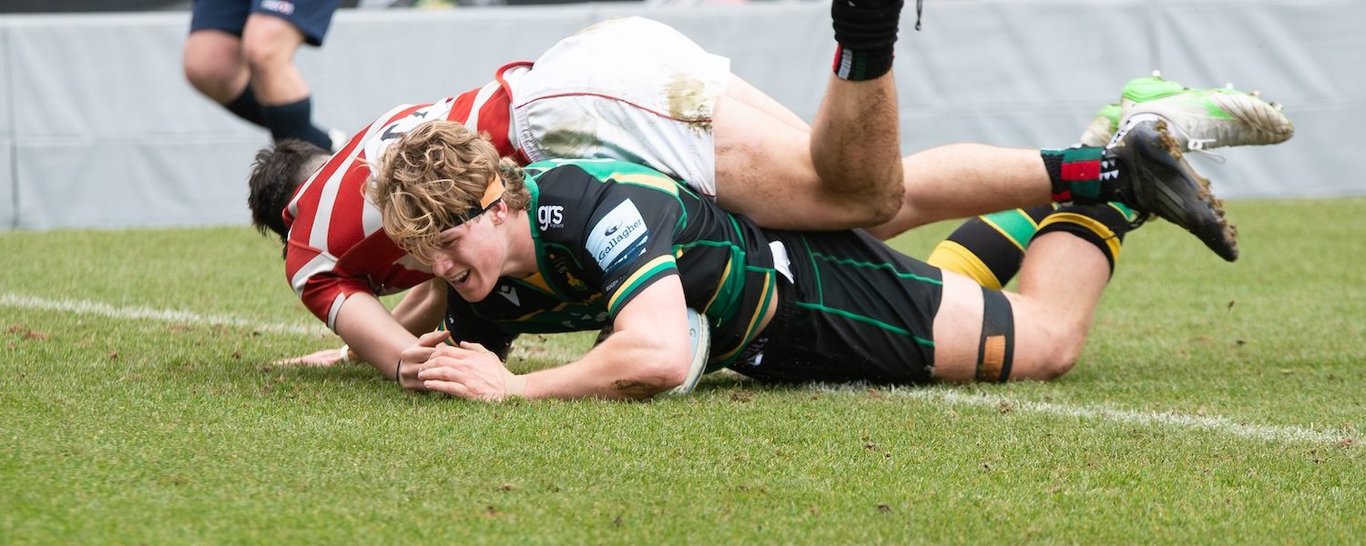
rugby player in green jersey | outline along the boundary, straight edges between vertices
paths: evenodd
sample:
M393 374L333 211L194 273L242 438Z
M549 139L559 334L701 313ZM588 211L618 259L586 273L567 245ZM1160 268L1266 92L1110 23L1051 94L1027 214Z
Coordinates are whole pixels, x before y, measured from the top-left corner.
M1044 218L1025 255L1018 293L986 289L970 278L903 256L861 230L810 232L769 230L725 211L673 179L643 166L610 160L556 160L518 167L459 123L438 121L420 124L390 146L366 195L381 211L386 233L448 284L446 331L427 334L402 354L398 372L403 380L420 380L425 388L465 398L647 398L681 385L690 371L686 309L702 311L712 328L708 370L728 368L760 381L866 381L883 384L1056 378L1070 370L1082 350L1095 307L1119 257L1124 235L1155 215L1197 234L1216 234L1227 226L1206 182L1182 159L1164 118L1151 116L1130 122L1103 154L1061 158L1070 168L1114 172L1092 187L1076 187L1072 201ZM615 332L576 361L522 375L510 373L500 360L519 333L594 330L610 325Z

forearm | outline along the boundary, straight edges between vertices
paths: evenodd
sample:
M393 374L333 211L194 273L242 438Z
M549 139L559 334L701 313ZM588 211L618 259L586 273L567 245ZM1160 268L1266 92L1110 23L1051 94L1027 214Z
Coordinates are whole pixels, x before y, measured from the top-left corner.
M381 374L391 379L395 378L401 353L418 339L395 319L379 300L372 295L357 292L348 297L338 312L335 324L337 333L360 358L375 367Z
M529 399L553 398L560 399L599 398L612 399L646 399L679 385L686 379L686 361L679 367L676 356L656 347L629 344L618 332L585 355L582 359L563 366L540 370L521 376L524 380L522 396Z
M455 347L436 347L418 373L425 388L467 399L502 400L508 397L576 399L593 397L611 399L639 399L648 398L682 384L687 380L691 360L686 309L681 286L675 275L671 276L646 288L620 310L614 320L614 333L579 360L560 366L519 376L512 374L492 351L472 343L462 343Z
M579 360L564 366L537 371L525 376L525 398L571 398L598 397L612 399L641 399L648 398L682 384L687 378L690 357L688 346L686 311L681 284L676 277L670 277L646 288L622 309L614 319L614 333Z
M440 323L444 314L446 303L446 284L444 280L437 278L410 289L392 311L393 318L408 331L415 336L434 330Z

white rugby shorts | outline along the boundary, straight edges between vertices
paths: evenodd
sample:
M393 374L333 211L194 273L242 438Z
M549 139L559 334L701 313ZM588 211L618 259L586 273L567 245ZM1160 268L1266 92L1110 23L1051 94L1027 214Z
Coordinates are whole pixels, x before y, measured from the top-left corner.
M715 146L711 121L717 99L724 94L730 77L730 59L709 53L677 31L661 23L638 17L605 20L555 44L528 69L522 68L503 74L512 92L512 116L518 143L531 161L558 158L612 158L644 164L682 180L702 194L714 198L716 191Z

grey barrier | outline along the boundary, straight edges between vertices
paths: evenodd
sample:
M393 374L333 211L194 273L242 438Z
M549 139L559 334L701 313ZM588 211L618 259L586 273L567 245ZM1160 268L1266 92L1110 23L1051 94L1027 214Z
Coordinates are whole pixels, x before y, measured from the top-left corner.
M1070 146L1099 106L1116 99L1123 81L1160 67L1169 78L1202 88L1232 81L1283 102L1298 128L1295 139L1276 148L1221 150L1224 163L1195 158L1223 196L1238 199L1365 195L1366 180L1351 158L1366 142L1366 2L1358 0L1034 0L928 1L921 32L911 31L913 14L904 15L896 68L905 153L960 140L1029 148ZM180 52L188 25L187 11L122 14L0 16L0 229L246 224L245 177L254 152L270 142L265 132L241 122L194 92L181 76ZM736 5L658 6L618 3L438 10L342 10L323 48L302 50L298 62L314 90L317 120L353 132L395 104L431 101L481 85L507 60L530 59L562 37L606 16L645 15L671 24L713 52L731 57L733 71L810 120L824 91L833 47L827 7L822 1Z

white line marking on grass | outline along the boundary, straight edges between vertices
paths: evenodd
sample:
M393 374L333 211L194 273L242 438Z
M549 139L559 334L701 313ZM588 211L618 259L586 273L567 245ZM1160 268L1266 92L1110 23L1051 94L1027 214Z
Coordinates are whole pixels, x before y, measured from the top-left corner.
M1107 421L1146 426L1202 429L1246 438L1270 441L1299 441L1359 445L1361 441L1345 432L1324 432L1300 427L1244 424L1220 416L1196 416L1165 412L1143 412L1095 406L1079 406L1018 400L992 394L968 394L955 390L924 388L891 388L887 391L893 395L951 405L985 408L999 408L1006 403L1011 410L1075 418ZM119 307L87 300L54 300L6 293L0 295L0 307L47 310L104 316L118 319L145 320L203 325L238 327L267 332L303 335L330 335L330 331L320 326L308 326L293 324L263 324L236 317L217 315L202 315L185 311L161 310L139 307ZM833 393L848 393L863 392L868 386L846 385L816 385L815 390Z
M888 390L892 395L933 402L941 402L956 406L967 406L983 408L1002 408L1004 403L1010 410L1084 419L1107 421L1144 426L1201 429L1252 439L1282 442L1299 441L1323 443L1342 443L1346 445L1358 445L1360 441L1346 432L1327 432L1291 426L1244 424L1220 416L1197 416L1166 412L1147 412L1115 409L1102 406L1078 406L1013 399L993 394L968 394L953 390L933 389L893 388ZM853 387L824 385L815 388L828 392L856 392Z
M143 307L116 307L108 304L86 300L56 300L6 293L0 295L0 307L6 307L66 312L78 314L103 316L118 319L143 320L200 325L237 327L266 332L302 335L327 335L331 332L321 326L310 326L290 324L264 324L237 317L218 315L203 315L185 311L152 309Z

